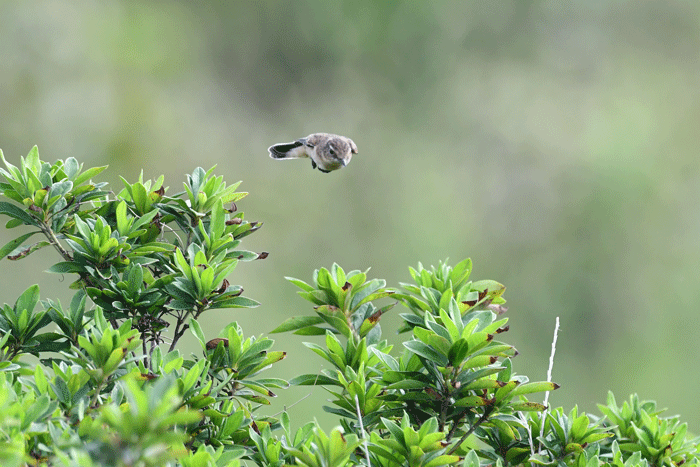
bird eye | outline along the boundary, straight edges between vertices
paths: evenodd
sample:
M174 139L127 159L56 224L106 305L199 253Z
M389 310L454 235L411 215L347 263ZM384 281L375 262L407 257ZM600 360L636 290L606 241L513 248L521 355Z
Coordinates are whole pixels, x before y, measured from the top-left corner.
M331 156L335 156L336 154L336 153L333 146L331 145L329 145L329 152Z

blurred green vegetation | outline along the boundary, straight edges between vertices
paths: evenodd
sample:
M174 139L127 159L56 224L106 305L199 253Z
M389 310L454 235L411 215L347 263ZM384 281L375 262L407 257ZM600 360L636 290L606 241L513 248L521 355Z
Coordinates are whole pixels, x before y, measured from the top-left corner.
M179 192L185 172L218 164L217 173L251 193L242 203L248 219L266 223L246 248L271 252L268 260L242 265L232 279L263 305L252 311L221 310L202 317L202 328L212 337L230 321L238 320L248 335L269 332L288 316L311 312L283 275L309 279L313 270L336 261L347 269L367 269L392 285L408 280L408 265L472 257L476 276L506 283L511 328L509 338L521 351L514 368L536 380L545 378L555 316L562 320L553 378L563 386L549 402L593 411L609 389L620 395L636 392L683 416L697 433L700 420L694 398L700 378L695 356L699 325L700 264L700 9L697 2L581 2L574 4L512 0L499 2L326 2L321 0L242 2L81 2L1 0L0 11L0 146L12 163L37 143L45 160L74 156L88 165L110 165L108 179L166 176L166 185ZM354 139L360 152L346 169L328 175L313 171L307 162L270 161L266 147L319 131L342 133ZM39 280L43 297L68 300L67 281L39 272L58 258L40 258L48 250L15 265L4 261L0 302L14 303L18 291ZM274 336L293 363L317 358L294 336ZM305 421L327 394L317 389L289 412ZM280 407L291 405L311 390L298 387L280 394ZM387 316L385 332L399 322ZM12 237L2 230L0 245Z

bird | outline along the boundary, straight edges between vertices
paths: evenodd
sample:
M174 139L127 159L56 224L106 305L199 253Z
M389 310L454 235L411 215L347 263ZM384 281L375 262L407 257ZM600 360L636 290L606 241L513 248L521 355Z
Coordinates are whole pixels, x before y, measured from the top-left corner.
M325 174L346 166L350 162L352 155L359 153L356 144L349 138L335 134L323 133L315 133L303 138L298 139L293 142L276 144L267 148L272 159L295 159L307 157L311 159L312 169L317 169Z

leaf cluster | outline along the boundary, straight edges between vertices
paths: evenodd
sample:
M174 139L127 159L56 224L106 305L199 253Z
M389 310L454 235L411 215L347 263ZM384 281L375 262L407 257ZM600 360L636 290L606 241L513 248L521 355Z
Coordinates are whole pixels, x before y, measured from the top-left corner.
M104 310L105 316L113 326L124 319L132 319L135 327L142 335L143 353L166 340L167 329L172 327L170 351L188 328L188 321L209 310L225 308L247 308L257 306L257 302L241 296L242 287L229 284L227 278L240 262L266 257L267 253L254 253L239 248L242 239L260 228L260 223L247 221L234 203L248 194L235 191L241 182L227 186L222 177L213 175L214 168L207 171L197 167L184 184L184 191L169 195L162 176L156 180L143 180L143 174L132 184L122 178L123 189L115 194L109 191L106 182L94 183L90 180L107 168L99 167L85 170L73 157L50 164L39 159L38 150L35 146L17 168L0 156L7 169L0 169L5 181L0 183L2 194L12 202L0 202L0 213L10 217L7 227L29 226L38 228L9 242L0 249L0 259L20 260L47 246L53 246L63 259L47 269L50 273L77 274L78 278L70 287L85 291L94 303ZM49 335L44 335L43 346L21 344L29 338L10 327L18 339L14 353L47 350ZM76 338L75 329L81 329L83 316L72 316L71 323L60 319L71 340ZM54 349L67 348L68 342L55 333ZM37 233L44 234L44 240L31 244L26 243ZM42 321L34 324L46 325L50 320L50 312ZM5 316L18 320L8 309Z
M258 303L242 296L242 286L230 285L227 278L240 263L267 256L240 249L241 240L258 229L261 224L247 221L234 203L246 196L209 171L197 168L188 178L181 193L169 195L162 178L132 183L122 179L123 189L115 194L104 184L90 181L106 168L85 169L72 158L52 164L41 161L35 147L17 168L6 161L0 190L8 201L0 201L0 212L10 217L6 227L28 226L31 230L2 246L2 259L20 260L50 245L61 257L48 271L78 277L70 286L76 291L68 306L50 299L40 300L38 284L27 288L13 304L0 307L0 401L7 410L0 424L7 437L0 439L0 465L149 465L234 466L254 449L250 433L278 423L276 419L255 413L275 395L271 390L288 386L285 380L261 377L261 373L284 358L284 352L274 351L271 339L247 337L235 322L225 327L217 337L206 339L196 319L212 309L256 307ZM201 345L201 355L182 356L176 344L189 328ZM44 240L29 244L35 234L43 234ZM28 356L39 357L37 365L27 360Z
M247 336L235 321L223 326L217 336L206 336L197 319L218 309L255 307L259 303L242 296L243 289L227 280L240 263L268 256L240 249L242 239L260 229L260 223L246 221L235 203L247 195L201 167L187 175L183 191L170 195L163 179L122 181L123 188L116 194L103 182L92 182L106 167L84 169L75 159L45 163L35 147L17 168L3 159L0 213L9 216L6 228L30 228L0 248L0 260L18 261L50 245L61 258L48 272L75 275L74 294L68 305L40 297L38 284L28 287L13 304L0 307L0 466L137 466L236 467L240 465L334 467L359 465L390 467L490 466L529 465L590 467L673 466L698 464L698 443L678 417L662 417L654 402L641 402L635 394L619 407L611 393L599 416L545 406L535 398L560 386L550 381L532 381L512 369L519 352L504 339L509 331L503 285L493 280L472 280L472 260L408 269L412 280L392 289L383 279L368 277L368 271L346 271L337 264L314 271L310 282L288 277L302 298L312 304L310 315L287 318L272 333L289 332L315 340L304 344L324 361L324 369L299 371L291 384L322 387L331 396L322 409L337 416L339 426L327 432L306 419L293 431L288 413L272 416L262 413L279 390L290 384L263 373L286 357L267 336ZM405 339L395 349L383 336L380 322L398 303L406 307L399 330ZM182 355L177 345L188 330L199 345L198 354ZM28 243L38 233L43 239Z

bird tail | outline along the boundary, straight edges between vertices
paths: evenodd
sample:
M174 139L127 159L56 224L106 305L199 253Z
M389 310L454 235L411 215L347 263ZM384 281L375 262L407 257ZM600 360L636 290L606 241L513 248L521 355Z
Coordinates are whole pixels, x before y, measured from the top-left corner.
M296 158L307 157L305 150L302 143L298 141L288 143L282 143L274 145L268 148L269 152L271 158L278 159L289 159Z

